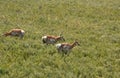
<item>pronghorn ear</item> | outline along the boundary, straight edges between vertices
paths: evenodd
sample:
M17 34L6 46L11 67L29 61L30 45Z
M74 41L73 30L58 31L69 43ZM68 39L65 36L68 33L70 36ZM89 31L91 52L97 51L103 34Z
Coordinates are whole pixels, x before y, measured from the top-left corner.
M61 36L62 36L63 32L62 32L58 35Z
M77 40L79 39L75 39L75 42L79 41Z
M62 36L62 33L60 33L59 36Z

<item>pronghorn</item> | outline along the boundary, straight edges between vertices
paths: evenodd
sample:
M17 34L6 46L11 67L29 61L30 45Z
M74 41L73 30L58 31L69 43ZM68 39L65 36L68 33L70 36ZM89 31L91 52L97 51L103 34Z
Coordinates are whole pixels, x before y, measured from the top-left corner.
M58 52L63 52L65 54L69 53L71 49L78 45L80 45L76 40L75 42L71 44L67 43L60 43L56 44L56 49L57 47Z
M23 37L25 33L25 31L21 29L11 29L10 31L3 34L3 36L17 36L21 38L23 38Z
M42 37L42 42L46 44L54 44L58 41L62 40L65 41L64 37L60 35L61 36L57 36L47 35Z

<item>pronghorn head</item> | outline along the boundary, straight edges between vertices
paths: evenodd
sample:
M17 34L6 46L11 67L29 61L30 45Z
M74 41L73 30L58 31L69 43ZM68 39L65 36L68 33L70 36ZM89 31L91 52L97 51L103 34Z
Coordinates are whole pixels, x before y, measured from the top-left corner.
M62 35L61 33L59 36L59 40L65 41L65 39Z
M75 41L74 44L75 46L79 45L78 46L80 45L78 41Z
M5 37L10 35L10 33L8 32L5 33L1 35L4 36L5 36Z

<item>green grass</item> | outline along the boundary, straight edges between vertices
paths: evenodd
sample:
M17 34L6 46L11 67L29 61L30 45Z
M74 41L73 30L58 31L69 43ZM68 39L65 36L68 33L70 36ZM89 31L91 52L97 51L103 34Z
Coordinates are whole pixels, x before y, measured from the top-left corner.
M23 28L26 32L25 36L23 40L15 37L0 37L0 78L119 78L120 76L120 0L0 0L0 35L7 31L13 28ZM42 44L41 37L46 34L59 35L62 31L63 35L68 43L72 43L72 42L77 39L81 45L72 49L72 51L69 56L63 56L57 52L55 46L51 45L47 46L47 45Z

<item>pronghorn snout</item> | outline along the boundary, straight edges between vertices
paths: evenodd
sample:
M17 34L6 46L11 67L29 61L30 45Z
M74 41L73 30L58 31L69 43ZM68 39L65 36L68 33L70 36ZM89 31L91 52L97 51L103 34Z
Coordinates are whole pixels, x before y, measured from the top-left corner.
M66 38L62 37L62 40L65 41L65 39Z
M79 46L80 46L79 42L78 45Z
M79 46L80 46L80 43L76 41L75 44Z
M4 34L1 34L1 36L4 36Z

